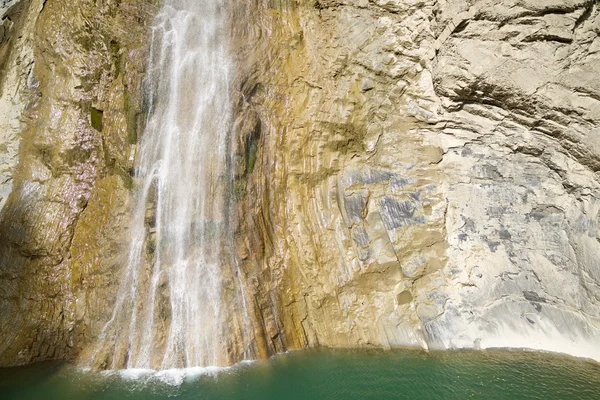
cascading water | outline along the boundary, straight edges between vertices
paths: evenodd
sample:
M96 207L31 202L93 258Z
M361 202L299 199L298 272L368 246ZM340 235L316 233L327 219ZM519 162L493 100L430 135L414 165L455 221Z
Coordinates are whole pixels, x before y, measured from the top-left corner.
M147 94L150 104L146 128L139 146L136 170L136 203L128 265L121 282L115 309L100 338L100 344L94 355L94 364L113 369L127 368L163 369L227 364L249 355L244 353L249 330L236 319L243 319L243 294L227 259L227 248L231 238L228 228L228 204L231 191L231 156L230 133L232 116L229 94L230 64L228 50L228 22L226 0L165 0L152 31Z

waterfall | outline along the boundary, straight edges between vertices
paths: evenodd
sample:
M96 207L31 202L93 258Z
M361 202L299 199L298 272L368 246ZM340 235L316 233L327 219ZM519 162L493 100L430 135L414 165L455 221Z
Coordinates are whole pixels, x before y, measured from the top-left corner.
M100 338L100 345L94 356L94 363L106 368L135 368L164 369L227 364L249 356L245 351L249 331L244 320L244 301L230 252L231 235L228 222L232 183L230 135L232 116L229 82L232 68L228 51L229 29L226 0L165 0L152 28L147 87L148 117L136 158L136 196L128 264L122 277L114 311Z

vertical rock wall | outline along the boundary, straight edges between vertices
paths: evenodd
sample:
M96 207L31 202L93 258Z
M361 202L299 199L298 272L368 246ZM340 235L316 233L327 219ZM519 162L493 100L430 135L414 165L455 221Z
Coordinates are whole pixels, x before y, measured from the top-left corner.
M592 0L512 0L507 2L454 0L320 0L316 1L263 1L245 10L252 25L240 34L242 78L239 84L240 142L245 151L240 153L240 232L237 247L252 288L267 345L272 351L309 346L420 346L426 348L532 347L600 358L600 286L598 154L595 142L600 138L599 35L599 6Z
M19 165L14 169L8 169L13 189L0 215L0 364L11 365L52 358L67 358L96 335L100 323L111 310L126 242L123 235L130 199L132 156L143 109L141 89L146 57L146 25L153 15L153 4L145 1L23 0L19 25L10 40L15 41L6 63L0 103L4 125L11 127L1 132L11 137L1 145L11 147L3 156L15 160L11 152L19 146ZM25 125L18 144L19 114Z
M33 85L31 72L33 56L33 25L35 21L27 11L30 1L0 1L0 71L1 75L0 84L0 210L4 205L13 187L12 178L13 171L18 161L19 134L23 128L21 118L27 103L27 92ZM40 7L40 3L35 6Z

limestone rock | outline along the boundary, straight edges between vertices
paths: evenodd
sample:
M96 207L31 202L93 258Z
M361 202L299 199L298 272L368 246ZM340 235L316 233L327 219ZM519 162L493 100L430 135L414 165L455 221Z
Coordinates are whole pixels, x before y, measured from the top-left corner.
M120 254L124 241L121 232L126 226L126 215L132 183L130 153L139 116L142 112L141 91L148 23L153 15L153 5L144 1L119 1L23 0L18 4L22 16L14 24L0 99L0 114L2 118L2 148L0 152L0 207L5 203L0 218L0 365L11 365L56 358L61 359L73 357L97 335L97 326L110 312L113 289L117 283L121 265L111 254Z
M600 294L599 192L597 145L600 122L599 6L594 0L515 0L499 3L489 0L392 0L378 1L322 0L244 10L255 24L240 33L239 43L251 36L253 45L241 44L240 119L250 110L258 110L262 131L257 165L246 183L246 200L240 206L240 233L251 236L243 247L245 269L250 279L259 282L254 291L262 318L275 317L282 334L269 343L271 351L308 346L418 346L429 348L531 347L600 358Z
M32 30L35 19L25 12L29 5L29 1L17 1L13 0L0 2L0 73L2 77L0 83L0 210L2 209L13 187L13 173L18 161L19 134L23 128L21 118L29 99L29 94L35 88L35 84L32 73L33 57L33 39ZM39 2L33 2L32 7L40 7ZM14 34L22 31L26 33L23 35Z

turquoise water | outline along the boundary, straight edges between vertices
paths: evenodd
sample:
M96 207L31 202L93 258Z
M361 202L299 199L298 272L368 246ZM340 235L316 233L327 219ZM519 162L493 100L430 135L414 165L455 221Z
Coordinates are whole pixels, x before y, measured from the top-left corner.
M68 365L46 364L32 367L0 370L0 400L56 399L78 400L125 399L395 399L508 399L512 400L527 399L580 399L593 400L600 399L600 366L595 363L545 353L501 351L426 353L411 351L384 352L370 351L313 350L278 356L269 361L244 364L222 371L191 371L184 378L182 374L143 375L133 378L120 375L83 373Z

